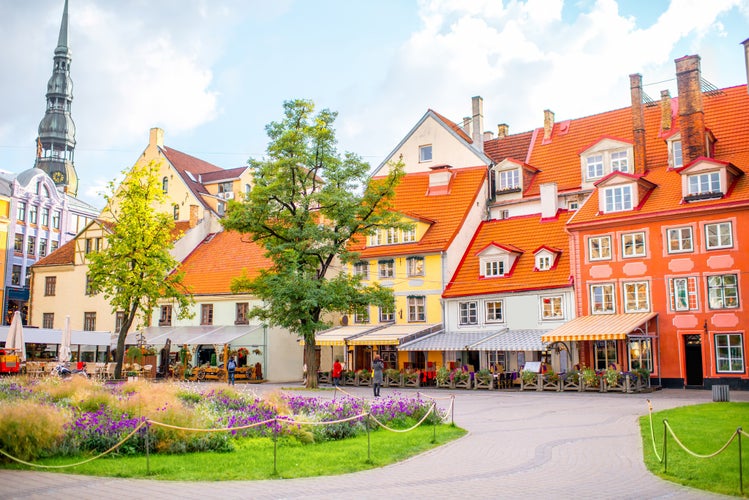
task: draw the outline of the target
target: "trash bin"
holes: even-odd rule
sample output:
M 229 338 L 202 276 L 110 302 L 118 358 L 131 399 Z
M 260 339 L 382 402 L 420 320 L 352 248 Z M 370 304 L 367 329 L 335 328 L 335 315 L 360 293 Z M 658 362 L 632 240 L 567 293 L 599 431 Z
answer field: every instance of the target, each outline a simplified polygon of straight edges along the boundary
M 713 402 L 729 402 L 730 400 L 729 385 L 713 385 L 712 390 Z

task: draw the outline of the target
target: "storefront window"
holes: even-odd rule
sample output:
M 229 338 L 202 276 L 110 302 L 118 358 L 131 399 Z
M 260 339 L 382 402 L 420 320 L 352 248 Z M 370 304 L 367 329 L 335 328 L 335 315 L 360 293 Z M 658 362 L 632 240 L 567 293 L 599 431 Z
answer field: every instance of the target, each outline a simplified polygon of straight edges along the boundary
M 595 342 L 595 370 L 603 370 L 608 369 L 609 365 L 618 363 L 616 341 L 612 340 L 600 340 Z
M 651 339 L 629 339 L 629 370 L 631 371 L 641 369 L 646 369 L 652 373 L 652 344 Z

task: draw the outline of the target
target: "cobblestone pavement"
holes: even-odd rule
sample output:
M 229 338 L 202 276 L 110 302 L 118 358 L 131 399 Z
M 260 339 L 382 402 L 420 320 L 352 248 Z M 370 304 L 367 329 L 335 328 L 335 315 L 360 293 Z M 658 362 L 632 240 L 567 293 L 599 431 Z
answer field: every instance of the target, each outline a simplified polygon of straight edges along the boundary
M 0 471 L 0 498 L 39 499 L 57 498 L 96 499 L 126 496 L 133 499 L 280 498 L 412 498 L 469 496 L 473 498 L 515 498 L 532 495 L 553 498 L 710 498 L 715 496 L 669 483 L 650 474 L 644 467 L 637 418 L 647 413 L 647 399 L 651 399 L 656 410 L 711 401 L 711 391 L 663 390 L 648 394 L 546 393 L 479 391 L 455 391 L 455 422 L 469 431 L 468 435 L 447 445 L 397 464 L 378 469 L 337 476 L 302 479 L 192 483 L 93 477 L 30 471 Z M 269 384 L 261 386 L 241 386 L 242 390 L 270 391 L 282 387 Z M 749 401 L 749 392 L 730 393 L 732 401 Z M 369 397 L 371 393 L 368 388 L 347 388 L 350 392 Z M 443 397 L 449 393 L 436 390 L 421 390 L 426 396 Z M 440 407 L 447 407 L 447 401 L 439 400 Z M 317 394 L 332 396 L 333 392 L 325 391 Z

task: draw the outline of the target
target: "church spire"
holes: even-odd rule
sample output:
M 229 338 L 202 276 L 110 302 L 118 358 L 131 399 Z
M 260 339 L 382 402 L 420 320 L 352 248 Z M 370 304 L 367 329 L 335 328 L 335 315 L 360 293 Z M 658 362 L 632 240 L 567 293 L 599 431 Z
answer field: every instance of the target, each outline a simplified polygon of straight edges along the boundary
M 54 52 L 53 72 L 47 86 L 45 114 L 38 128 L 36 168 L 43 170 L 55 181 L 56 185 L 66 187 L 70 195 L 77 196 L 78 178 L 74 167 L 75 125 L 71 116 L 71 106 L 73 98 L 73 86 L 70 74 L 71 53 L 68 44 L 68 0 L 65 0 L 57 47 Z

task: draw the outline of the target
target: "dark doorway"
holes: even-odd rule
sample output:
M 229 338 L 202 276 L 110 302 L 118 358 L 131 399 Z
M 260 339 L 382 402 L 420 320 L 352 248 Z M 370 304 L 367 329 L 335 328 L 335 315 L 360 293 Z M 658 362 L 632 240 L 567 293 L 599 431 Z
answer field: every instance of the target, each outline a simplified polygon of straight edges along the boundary
M 685 382 L 686 386 L 696 386 L 701 387 L 703 383 L 702 348 L 700 335 L 684 335 L 686 378 Z

